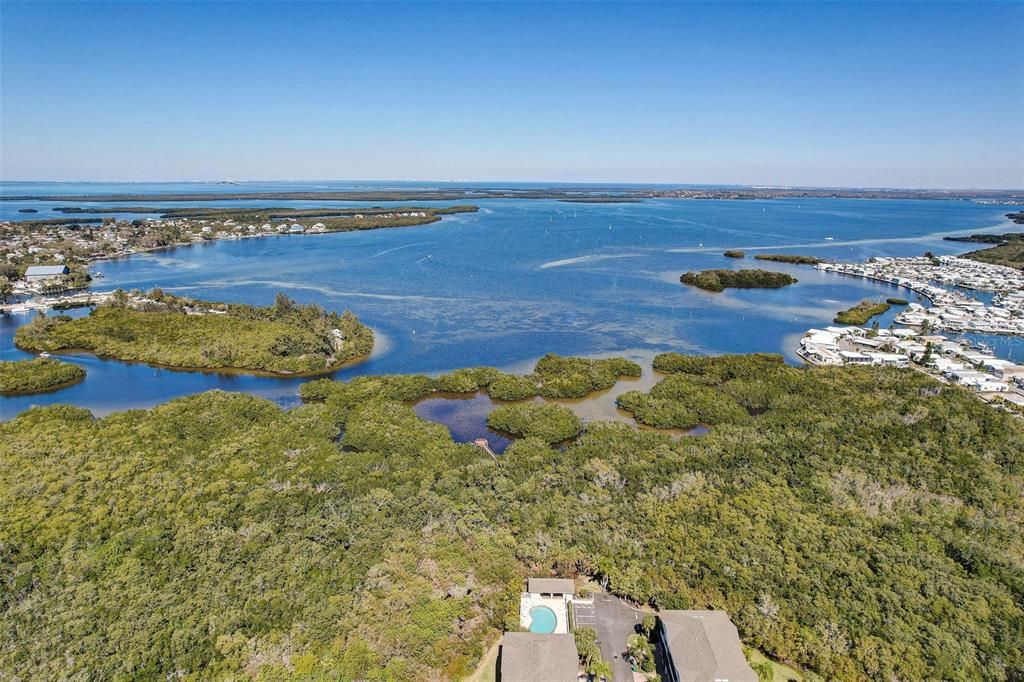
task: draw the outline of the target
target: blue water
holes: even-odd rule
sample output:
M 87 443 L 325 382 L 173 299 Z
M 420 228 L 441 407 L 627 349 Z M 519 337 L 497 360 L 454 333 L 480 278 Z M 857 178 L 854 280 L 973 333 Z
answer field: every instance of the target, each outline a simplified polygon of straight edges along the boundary
M 531 618 L 529 629 L 530 633 L 550 634 L 555 631 L 557 624 L 557 620 L 554 612 L 549 608 L 545 606 L 536 606 L 531 608 L 529 613 Z
M 210 299 L 268 304 L 277 291 L 336 310 L 351 309 L 378 332 L 378 345 L 371 360 L 335 373 L 338 378 L 368 373 L 439 372 L 483 363 L 522 372 L 544 353 L 648 355 L 667 350 L 698 353 L 772 351 L 792 356 L 800 335 L 809 327 L 829 324 L 835 313 L 866 297 L 907 296 L 895 287 L 819 272 L 809 267 L 752 261 L 756 252 L 788 252 L 859 261 L 873 255 L 917 255 L 929 250 L 939 254 L 962 252 L 972 245 L 943 241 L 942 235 L 1010 229 L 1002 215 L 1014 208 L 950 201 L 805 199 L 750 201 L 649 200 L 639 204 L 573 204 L 544 200 L 485 200 L 479 213 L 454 215 L 427 226 L 325 235 L 286 236 L 212 243 L 96 264 L 105 275 L 97 289 L 161 287 L 172 292 Z M 215 388 L 247 391 L 293 405 L 302 379 L 281 379 L 232 374 L 181 372 L 82 356 L 70 358 L 88 369 L 87 380 L 55 393 L 0 399 L 3 419 L 37 403 L 66 402 L 87 407 L 98 413 L 157 404 L 174 397 Z M 706 293 L 679 284 L 679 274 L 691 269 L 761 266 L 792 273 L 800 283 L 783 289 Z M 0 319 L 0 352 L 6 360 L 24 355 L 13 348 L 13 330 L 30 317 Z M 745 248 L 749 258 L 739 262 L 720 256 L 725 248 Z M 85 193 L 81 185 L 45 185 L 53 193 Z M 38 187 L 4 185 L 3 192 L 43 194 Z M 282 206 L 321 205 L 325 202 L 271 202 Z M 210 185 L 212 191 L 249 190 L 254 188 Z M 96 192 L 128 191 L 108 185 L 95 185 Z M 153 187 L 129 184 L 132 192 L 150 192 Z M 196 186 L 172 186 L 167 191 L 196 191 Z
M 487 416 L 499 403 L 491 399 L 488 394 L 481 392 L 476 394 L 466 395 L 451 394 L 427 398 L 414 404 L 414 410 L 419 417 L 443 424 L 448 428 L 455 442 L 469 443 L 481 438 L 486 438 L 491 451 L 502 454 L 512 441 L 509 437 L 489 428 L 487 424 Z

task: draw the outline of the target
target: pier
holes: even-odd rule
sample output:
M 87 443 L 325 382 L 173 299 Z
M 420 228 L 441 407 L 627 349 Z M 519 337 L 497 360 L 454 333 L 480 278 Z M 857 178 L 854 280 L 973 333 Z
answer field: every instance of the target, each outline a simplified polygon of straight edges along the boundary
M 0 314 L 6 314 L 29 313 L 35 311 L 44 312 L 51 309 L 60 309 L 78 307 L 86 307 L 107 302 L 112 297 L 112 292 L 83 292 L 66 296 L 38 298 L 27 301 L 0 305 Z
M 497 462 L 498 458 L 496 454 L 489 446 L 489 441 L 485 438 L 478 438 L 473 441 L 473 445 L 477 446 L 485 451 Z

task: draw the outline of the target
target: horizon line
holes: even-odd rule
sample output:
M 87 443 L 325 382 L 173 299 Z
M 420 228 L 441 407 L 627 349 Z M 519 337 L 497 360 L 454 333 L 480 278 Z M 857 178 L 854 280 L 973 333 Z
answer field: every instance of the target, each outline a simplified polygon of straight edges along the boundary
M 321 182 L 328 183 L 426 183 L 454 185 L 512 183 L 510 184 L 619 186 L 654 187 L 677 186 L 684 188 L 703 187 L 712 188 L 734 188 L 776 190 L 796 190 L 800 189 L 819 190 L 904 191 L 961 192 L 1024 192 L 1024 187 L 938 187 L 916 186 L 778 184 L 758 183 L 724 183 L 676 182 L 596 181 L 514 180 L 486 180 L 390 179 L 368 178 L 360 179 L 342 178 L 320 179 L 248 179 L 242 180 L 224 179 L 130 180 L 62 180 L 0 179 L 0 185 L 21 183 L 84 184 L 225 184 L 284 183 L 305 184 Z

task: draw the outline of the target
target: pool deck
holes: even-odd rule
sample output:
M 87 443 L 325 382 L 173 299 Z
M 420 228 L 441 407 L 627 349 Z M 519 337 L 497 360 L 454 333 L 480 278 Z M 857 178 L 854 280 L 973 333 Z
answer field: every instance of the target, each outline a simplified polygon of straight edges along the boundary
M 535 607 L 541 606 L 549 608 L 555 615 L 556 622 L 554 634 L 569 634 L 568 620 L 567 601 L 564 596 L 549 597 L 528 593 L 522 593 L 520 601 L 520 625 L 524 630 L 528 630 L 532 620 L 530 614 L 530 610 Z

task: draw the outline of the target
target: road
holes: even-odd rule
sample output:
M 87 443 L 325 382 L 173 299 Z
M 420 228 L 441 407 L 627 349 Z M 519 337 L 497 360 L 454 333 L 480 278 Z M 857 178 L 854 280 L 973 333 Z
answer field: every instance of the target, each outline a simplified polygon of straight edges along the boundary
M 594 606 L 574 604 L 573 608 L 576 627 L 593 627 L 597 633 L 598 641 L 603 659 L 612 663 L 614 682 L 631 682 L 633 678 L 631 667 L 625 660 L 628 636 L 636 633 L 645 613 L 637 610 L 616 597 L 605 593 L 597 593 L 594 597 Z

